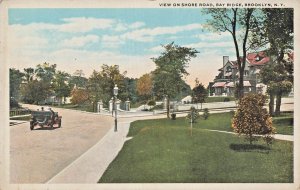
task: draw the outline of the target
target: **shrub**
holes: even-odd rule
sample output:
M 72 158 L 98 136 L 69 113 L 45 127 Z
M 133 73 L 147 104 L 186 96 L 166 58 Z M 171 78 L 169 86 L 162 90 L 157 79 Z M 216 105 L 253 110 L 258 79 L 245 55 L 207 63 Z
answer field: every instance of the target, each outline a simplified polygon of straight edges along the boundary
M 171 115 L 172 120 L 176 120 L 176 115 L 177 114 L 173 113 Z
M 229 102 L 230 100 L 230 98 L 226 97 L 225 97 L 223 101 L 224 102 Z
M 72 90 L 71 95 L 72 98 L 71 99 L 72 104 L 83 104 L 87 102 L 89 98 L 89 95 L 86 89 L 76 89 L 76 88 Z
M 10 99 L 10 108 L 19 108 L 20 106 L 17 100 L 12 97 Z
M 155 106 L 156 104 L 154 100 L 149 100 L 151 101 L 148 101 L 147 105 L 150 106 Z
M 244 134 L 249 141 L 251 145 L 254 140 L 257 140 L 258 136 L 256 135 L 262 135 L 264 140 L 269 144 L 271 143 L 273 139 L 272 135 L 276 132 L 272 125 L 272 119 L 265 108 L 262 108 L 266 102 L 266 97 L 261 94 L 248 94 L 243 97 L 239 102 L 237 110 L 232 120 L 232 127 L 234 131 L 240 135 Z
M 186 118 L 193 123 L 197 122 L 196 121 L 200 116 L 198 110 L 193 107 L 191 107 L 190 111 Z
M 203 117 L 205 120 L 208 119 L 209 115 L 209 111 L 208 108 L 205 108 L 203 113 Z

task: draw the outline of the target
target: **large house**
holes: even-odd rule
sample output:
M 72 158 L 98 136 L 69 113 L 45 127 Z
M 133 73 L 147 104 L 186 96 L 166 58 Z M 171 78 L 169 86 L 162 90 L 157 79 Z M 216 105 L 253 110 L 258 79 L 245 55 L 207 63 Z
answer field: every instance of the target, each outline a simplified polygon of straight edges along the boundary
M 235 88 L 239 78 L 239 74 L 238 70 L 237 61 L 230 61 L 228 56 L 223 56 L 223 66 L 218 70 L 219 72 L 217 76 L 215 77 L 214 81 L 210 83 L 209 87 L 210 91 L 210 95 L 215 96 L 234 96 Z M 244 71 L 244 92 L 247 93 L 251 92 L 258 93 L 265 93 L 266 86 L 260 82 L 258 75 L 261 68 L 266 64 L 270 62 L 270 58 L 263 52 L 256 53 L 249 53 L 246 58 L 246 63 Z

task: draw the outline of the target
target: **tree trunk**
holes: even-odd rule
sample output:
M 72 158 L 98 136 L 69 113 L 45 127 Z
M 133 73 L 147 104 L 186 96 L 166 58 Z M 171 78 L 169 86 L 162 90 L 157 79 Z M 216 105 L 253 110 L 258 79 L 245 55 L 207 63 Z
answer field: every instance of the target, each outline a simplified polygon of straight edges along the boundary
M 239 87 L 238 92 L 238 97 L 239 99 L 243 98 L 244 94 L 244 84 L 243 83 L 244 79 L 243 74 L 244 76 L 244 69 L 242 68 L 240 73 L 239 84 L 238 89 Z
M 276 96 L 276 101 L 275 114 L 276 116 L 280 115 L 280 111 L 281 103 L 282 94 L 279 92 Z
M 274 94 L 272 93 L 270 93 L 269 109 L 269 111 L 270 116 L 273 116 L 274 114 Z
M 167 101 L 167 118 L 170 118 L 170 100 L 168 96 Z

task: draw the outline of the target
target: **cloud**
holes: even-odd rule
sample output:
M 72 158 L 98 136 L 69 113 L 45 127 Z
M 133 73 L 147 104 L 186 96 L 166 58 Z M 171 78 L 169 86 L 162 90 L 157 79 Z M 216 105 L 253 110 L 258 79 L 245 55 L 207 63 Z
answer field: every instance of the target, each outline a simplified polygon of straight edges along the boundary
M 199 39 L 203 41 L 207 41 L 208 40 L 213 41 L 217 41 L 223 39 L 227 39 L 231 37 L 232 38 L 230 33 L 228 32 L 223 32 L 219 33 L 215 32 L 213 33 L 203 33 L 195 35 L 194 36 L 194 37 Z
M 58 26 L 58 30 L 64 32 L 78 33 L 83 33 L 91 31 L 95 29 L 103 29 L 112 28 L 116 21 L 112 19 L 92 18 L 80 17 L 76 17 L 78 18 L 67 18 L 61 19 L 66 22 L 66 23 L 59 25 Z
M 152 48 L 151 47 L 150 51 L 155 52 L 160 52 L 164 51 L 164 47 L 160 46 L 156 46 Z
M 130 25 L 129 24 L 129 28 L 134 29 L 140 28 L 146 25 L 145 24 L 144 22 L 135 22 L 133 23 Z
M 118 48 L 120 45 L 125 43 L 124 40 L 122 40 L 120 36 L 114 35 L 116 36 L 112 35 L 103 35 L 102 38 L 102 46 L 106 48 Z
M 103 64 L 114 65 L 119 65 L 121 72 L 128 71 L 127 76 L 136 78 L 155 69 L 155 65 L 151 59 L 149 59 L 155 55 L 128 55 L 106 51 L 98 52 L 93 52 L 84 50 L 72 49 L 66 48 L 45 54 L 41 54 L 37 57 L 29 56 L 25 56 L 25 59 L 18 57 L 14 57 L 11 61 L 14 68 L 35 67 L 39 63 L 45 62 L 49 62 L 52 64 L 57 64 L 58 69 L 71 73 L 78 69 L 82 69 L 87 77 L 91 74 L 93 70 L 99 71 Z M 16 64 L 22 59 L 22 64 Z
M 99 37 L 96 35 L 85 35 L 87 36 L 74 37 L 70 39 L 67 39 L 62 42 L 62 46 L 65 47 L 83 47 L 88 44 L 91 43 L 95 43 L 99 41 Z
M 155 36 L 171 34 L 174 34 L 185 31 L 189 31 L 203 28 L 201 24 L 190 24 L 188 25 L 181 26 L 163 27 L 156 27 L 151 29 L 149 28 L 142 29 L 136 30 L 126 33 L 123 36 L 122 34 L 122 38 L 137 41 L 144 42 L 148 42 L 153 41 Z
M 34 32 L 46 30 L 51 30 L 70 33 L 84 33 L 97 29 L 105 29 L 112 28 L 116 23 L 117 22 L 113 19 L 92 18 L 88 17 L 88 18 L 84 17 L 76 17 L 72 18 L 66 18 L 62 19 L 63 23 L 59 24 L 41 23 L 32 23 L 24 25 L 19 24 L 15 24 L 10 26 L 13 30 L 27 32 Z
M 198 48 L 215 48 L 234 47 L 234 45 L 233 41 L 227 41 L 223 42 L 201 42 L 184 45 L 187 47 Z

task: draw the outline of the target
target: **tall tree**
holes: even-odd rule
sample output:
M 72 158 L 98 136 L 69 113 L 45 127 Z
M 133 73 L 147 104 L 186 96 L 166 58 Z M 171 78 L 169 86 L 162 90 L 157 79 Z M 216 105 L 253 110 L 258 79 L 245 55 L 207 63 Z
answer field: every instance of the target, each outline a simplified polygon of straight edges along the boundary
M 41 64 L 38 64 L 36 69 L 35 70 L 36 75 L 38 79 L 45 81 L 43 82 L 47 82 L 51 83 L 51 82 L 54 77 L 56 70 L 56 64 L 51 65 L 51 64 L 45 62 L 46 63 Z
M 70 85 L 71 88 L 76 87 L 82 88 L 86 87 L 88 80 L 88 79 L 84 77 L 84 74 L 82 70 L 76 70 L 73 74 L 73 75 L 69 77 L 69 81 L 68 81 Z
M 208 94 L 207 90 L 206 89 L 203 84 L 199 82 L 197 78 L 196 79 L 195 81 L 196 85 L 193 89 L 192 92 L 192 98 L 194 103 L 200 103 L 201 105 L 201 110 L 202 108 L 202 103 L 204 103 L 206 98 L 207 98 Z
M 182 47 L 174 44 L 173 42 L 164 46 L 164 52 L 162 52 L 160 56 L 156 58 L 152 58 L 152 59 L 156 65 L 156 69 L 153 73 L 153 78 L 154 92 L 158 98 L 162 98 L 163 96 L 167 96 L 167 117 L 170 117 L 169 113 L 170 113 L 169 105 L 170 103 L 170 98 L 174 98 L 178 93 L 180 93 L 185 83 L 182 78 L 188 75 L 188 73 L 186 69 L 191 58 L 196 57 L 198 52 L 193 48 Z
M 34 69 L 30 67 L 28 68 L 24 68 L 24 73 L 25 81 L 28 83 L 33 80 L 34 76 Z
M 55 95 L 60 99 L 59 102 L 60 103 L 62 103 L 63 99 L 64 98 L 69 96 L 71 91 L 71 88 L 68 82 L 70 75 L 70 74 L 61 71 L 57 71 L 54 76 L 54 79 L 52 80 L 52 84 Z
M 38 104 L 43 101 L 48 97 L 51 92 L 51 90 L 49 87 L 48 83 L 45 83 L 47 82 L 41 80 L 39 81 L 35 79 L 36 80 L 31 81 L 25 85 L 24 85 L 21 87 L 22 99 L 25 103 L 36 104 Z
M 137 79 L 133 78 L 125 77 L 124 83 L 125 87 L 125 91 L 124 96 L 128 99 L 133 102 L 136 102 L 138 98 L 136 87 L 137 83 Z
M 11 68 L 10 67 L 9 73 L 9 77 L 10 81 L 9 79 L 10 89 L 9 94 L 10 98 L 14 98 L 16 100 L 20 99 L 19 98 L 20 93 L 19 92 L 20 86 L 22 82 L 24 74 L 17 69 Z
M 51 95 L 53 95 L 53 82 L 54 76 L 56 72 L 56 64 L 52 65 L 46 62 L 42 64 L 38 64 L 33 73 L 31 68 L 24 69 L 25 75 L 25 80 L 27 83 L 23 85 L 21 90 L 22 96 L 23 101 L 27 103 L 35 103 L 37 104 L 43 101 Z
M 205 14 L 209 14 L 211 17 L 207 22 L 210 29 L 217 32 L 229 32 L 232 37 L 235 50 L 239 75 L 238 96 L 243 98 L 244 92 L 244 83 L 243 85 L 244 77 L 244 71 L 246 63 L 246 57 L 248 49 L 251 47 L 251 44 L 248 44 L 249 32 L 256 27 L 257 21 L 254 13 L 254 9 L 250 8 L 241 9 L 239 8 L 225 8 L 221 9 L 217 8 L 218 9 L 205 9 L 204 12 Z
M 153 91 L 152 90 L 153 87 L 151 74 L 147 74 L 149 73 L 145 74 L 138 79 L 136 89 L 138 94 L 144 98 L 142 99 L 149 99 L 151 96 Z
M 119 67 L 118 65 L 109 66 L 105 64 L 101 67 L 101 71 L 97 72 L 98 71 L 94 71 L 89 79 L 88 86 L 88 90 L 90 95 L 91 101 L 96 102 L 94 101 L 99 101 L 100 99 L 105 102 L 108 102 L 113 95 L 113 89 L 115 84 L 117 84 L 119 91 L 118 97 L 122 100 L 126 100 L 128 98 L 126 92 L 125 86 L 124 84 L 125 76 L 126 72 L 122 73 L 120 72 Z
M 271 75 L 269 81 L 263 80 L 268 86 L 270 97 L 270 103 L 274 103 L 274 96 L 276 96 L 276 102 L 275 115 L 280 114 L 281 100 L 283 94 L 289 92 L 293 86 L 293 60 L 289 61 L 286 59 L 284 59 L 285 55 L 293 51 L 294 37 L 294 30 L 293 9 L 264 9 L 265 17 L 264 24 L 264 28 L 262 28 L 265 32 L 262 38 L 270 44 L 270 49 L 268 53 L 273 59 L 273 66 L 269 66 L 266 70 L 272 69 L 269 73 L 263 72 L 267 75 L 261 74 L 264 80 L 268 76 Z M 273 110 L 271 110 L 273 106 L 272 105 L 269 113 L 273 114 Z

